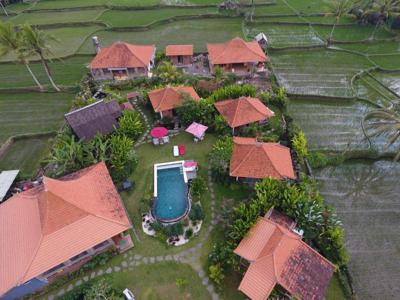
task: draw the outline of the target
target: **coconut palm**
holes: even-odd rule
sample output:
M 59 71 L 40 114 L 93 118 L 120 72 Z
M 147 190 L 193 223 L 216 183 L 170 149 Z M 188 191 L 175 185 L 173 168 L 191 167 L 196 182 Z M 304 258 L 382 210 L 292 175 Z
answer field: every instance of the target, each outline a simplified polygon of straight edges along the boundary
M 9 54 L 13 54 L 17 58 L 18 62 L 24 64 L 26 68 L 40 90 L 44 90 L 42 86 L 35 75 L 31 69 L 29 65 L 29 61 L 23 50 L 22 45 L 22 37 L 20 32 L 15 30 L 14 26 L 10 23 L 6 23 L 0 22 L 0 57 Z
M 399 112 L 395 110 L 383 109 L 379 109 L 373 111 L 369 113 L 364 117 L 363 124 L 364 127 L 367 131 L 369 137 L 374 137 L 383 136 L 387 137 L 387 148 L 397 142 L 395 141 L 400 141 L 400 116 Z M 400 149 L 394 159 L 394 160 L 398 160 L 400 157 Z
M 4 6 L 3 0 L 0 0 L 0 5 L 4 12 L 7 17 L 8 15 L 8 13 L 6 9 L 5 8 L 5 4 Z
M 48 42 L 54 41 L 58 40 L 54 37 L 45 33 L 45 32 L 33 27 L 29 24 L 21 25 L 21 30 L 23 38 L 23 42 L 24 50 L 31 55 L 38 55 L 41 61 L 50 82 L 56 91 L 60 91 L 59 87 L 55 83 L 52 77 L 50 69 L 46 59 L 46 55 L 53 55 Z
M 326 2 L 329 13 L 327 14 L 332 15 L 336 18 L 334 23 L 328 39 L 328 43 L 331 43 L 333 36 L 334 31 L 342 16 L 347 13 L 349 12 L 353 5 L 353 2 L 350 0 L 330 0 Z

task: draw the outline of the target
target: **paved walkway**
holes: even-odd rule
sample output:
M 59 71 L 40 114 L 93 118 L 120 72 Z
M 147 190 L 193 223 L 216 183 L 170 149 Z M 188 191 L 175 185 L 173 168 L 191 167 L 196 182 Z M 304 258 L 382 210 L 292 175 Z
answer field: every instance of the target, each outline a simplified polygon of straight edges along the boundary
M 117 266 L 107 268 L 103 268 L 96 271 L 93 271 L 77 281 L 73 284 L 68 285 L 68 286 L 57 291 L 53 291 L 52 294 L 47 297 L 48 300 L 52 300 L 81 285 L 82 283 L 99 276 L 116 272 L 124 272 L 133 271 L 135 267 L 142 265 L 149 265 L 164 262 L 172 261 L 189 264 L 195 271 L 201 279 L 203 284 L 210 294 L 213 300 L 219 300 L 220 298 L 215 290 L 213 285 L 207 275 L 203 270 L 199 262 L 200 258 L 200 251 L 206 241 L 209 237 L 214 226 L 218 223 L 215 210 L 215 195 L 213 183 L 211 179 L 211 170 L 209 166 L 208 171 L 208 186 L 211 199 L 211 210 L 210 223 L 207 228 L 201 228 L 207 231 L 198 240 L 197 244 L 190 248 L 172 255 L 156 256 L 143 256 L 134 253 L 134 250 L 127 253 L 123 254 L 123 261 Z

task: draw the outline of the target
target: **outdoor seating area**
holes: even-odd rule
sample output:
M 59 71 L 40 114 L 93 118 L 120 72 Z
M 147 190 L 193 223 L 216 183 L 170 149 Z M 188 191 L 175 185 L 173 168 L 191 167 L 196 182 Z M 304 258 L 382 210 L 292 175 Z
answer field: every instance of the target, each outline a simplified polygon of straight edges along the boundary
M 154 127 L 150 132 L 151 138 L 152 136 L 152 141 L 153 145 L 161 145 L 169 143 L 169 132 L 167 128 L 163 127 Z

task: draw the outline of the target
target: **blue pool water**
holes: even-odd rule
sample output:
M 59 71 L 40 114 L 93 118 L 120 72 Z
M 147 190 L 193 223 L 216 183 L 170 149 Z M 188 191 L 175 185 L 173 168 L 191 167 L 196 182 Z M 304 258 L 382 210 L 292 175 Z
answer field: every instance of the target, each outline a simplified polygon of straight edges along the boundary
M 168 222 L 183 216 L 188 208 L 187 185 L 184 181 L 184 178 L 180 167 L 173 167 L 171 168 L 157 170 L 157 199 L 155 200 L 153 213 L 157 219 Z

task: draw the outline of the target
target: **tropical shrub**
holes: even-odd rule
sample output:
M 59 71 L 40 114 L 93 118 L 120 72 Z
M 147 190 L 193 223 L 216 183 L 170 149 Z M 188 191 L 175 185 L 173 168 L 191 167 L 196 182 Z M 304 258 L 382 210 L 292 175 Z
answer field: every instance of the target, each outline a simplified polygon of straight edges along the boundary
M 185 237 L 184 235 L 185 239 L 190 239 L 193 235 L 193 230 L 190 228 L 185 231 Z
M 308 160 L 312 168 L 319 169 L 317 168 L 322 168 L 328 165 L 328 159 L 324 153 L 314 151 L 308 154 Z
M 273 105 L 279 108 L 280 110 L 285 111 L 285 110 L 287 106 L 288 99 L 284 88 L 280 87 L 281 88 L 276 88 L 272 94 L 268 92 L 264 92 L 260 94 L 259 99 L 263 102 L 268 106 L 269 105 Z
M 142 122 L 140 114 L 136 111 L 123 110 L 122 116 L 119 120 L 119 126 L 117 130 L 118 133 L 123 134 L 130 138 L 130 139 L 135 140 L 142 134 L 144 129 L 143 122 Z
M 199 176 L 198 176 L 192 180 L 191 184 L 190 189 L 192 196 L 196 197 L 200 197 L 207 189 L 207 186 L 206 181 L 203 177 Z
M 303 131 L 300 130 L 296 132 L 292 140 L 292 147 L 293 149 L 296 153 L 299 160 L 300 161 L 301 161 L 308 156 L 308 153 L 307 140 L 303 132 Z
M 132 173 L 135 168 L 137 164 L 137 157 L 135 152 L 133 149 L 133 141 L 126 136 L 116 134 L 111 137 L 110 142 L 110 157 L 108 163 L 112 178 L 117 182 L 119 182 L 125 179 Z
M 253 85 L 247 84 L 243 84 L 245 85 L 229 85 L 218 89 L 211 94 L 207 99 L 208 100 L 213 103 L 217 101 L 229 99 L 234 99 L 238 98 L 242 96 L 249 96 L 254 97 L 256 94 L 256 89 Z
M 192 206 L 189 215 L 189 217 L 192 222 L 197 222 L 203 220 L 205 216 L 201 205 L 197 204 L 196 204 Z
M 170 62 L 168 61 L 162 61 L 157 67 L 154 72 L 156 77 L 164 84 L 169 84 L 178 83 L 182 81 L 182 72 L 175 66 Z
M 187 286 L 188 283 L 186 279 L 182 278 L 176 278 L 175 282 L 177 287 L 179 288 L 177 289 L 183 290 L 185 286 Z
M 86 291 L 84 296 L 84 300 L 101 300 L 105 299 L 120 300 L 125 299 L 122 297 L 116 296 L 119 292 L 112 287 L 111 281 L 109 277 L 103 277 L 91 285 Z
M 209 159 L 213 177 L 216 181 L 222 183 L 226 183 L 230 181 L 229 172 L 229 166 L 233 148 L 233 141 L 232 137 L 226 136 L 219 139 L 213 146 L 211 151 L 209 155 Z
M 216 115 L 216 111 L 213 104 L 206 100 L 202 100 L 198 102 L 192 100 L 184 101 L 183 105 L 177 108 L 176 111 L 183 125 L 188 126 L 193 122 L 197 122 L 208 126 L 212 129 L 214 121 L 214 116 Z
M 209 275 L 210 279 L 214 281 L 217 285 L 220 285 L 222 282 L 225 276 L 222 269 L 220 265 L 216 264 L 218 265 L 213 265 L 209 266 Z

